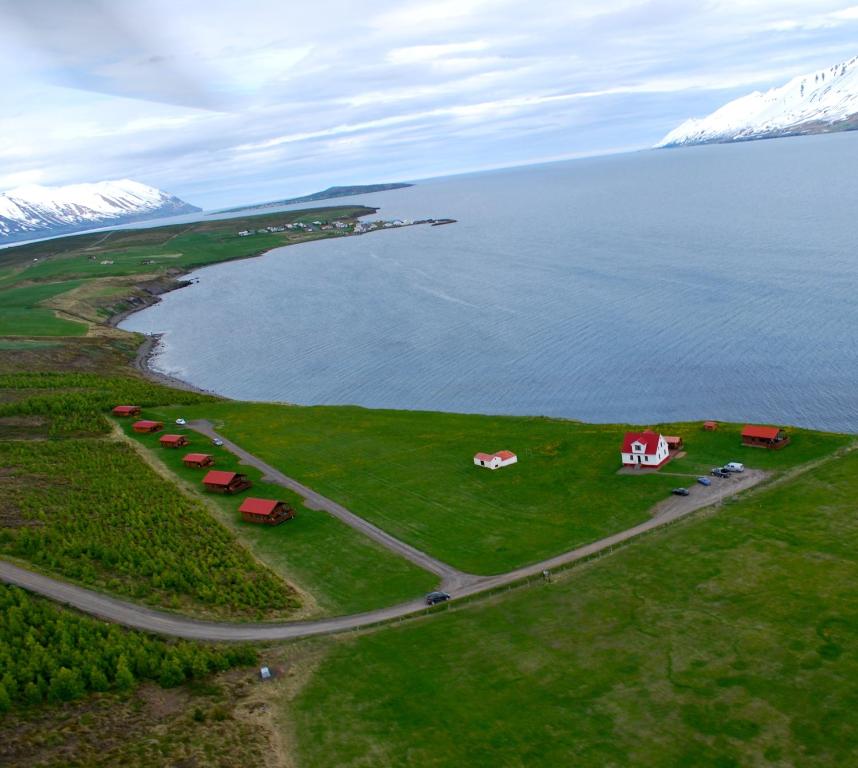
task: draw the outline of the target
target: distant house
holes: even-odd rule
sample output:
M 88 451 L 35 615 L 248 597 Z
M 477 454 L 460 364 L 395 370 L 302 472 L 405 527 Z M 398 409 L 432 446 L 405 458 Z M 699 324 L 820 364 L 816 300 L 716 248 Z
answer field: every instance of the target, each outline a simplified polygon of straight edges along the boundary
M 785 447 L 791 440 L 784 430 L 777 427 L 752 425 L 745 425 L 742 431 L 742 445 L 750 447 L 758 447 L 776 450 Z
M 138 416 L 141 412 L 140 406 L 132 405 L 117 405 L 112 409 L 112 413 L 116 416 L 123 417 Z
M 243 230 L 238 232 L 238 236 L 241 237 L 245 237 L 249 236 L 253 234 L 252 231 L 248 230 Z
M 189 453 L 184 456 L 182 460 L 186 467 L 195 468 L 202 468 L 214 465 L 214 459 L 212 455 L 200 453 Z
M 678 436 L 664 436 L 665 441 L 667 444 L 669 451 L 680 450 L 683 446 L 683 441 L 682 437 Z
M 282 501 L 256 498 L 246 498 L 238 509 L 245 521 L 259 524 L 276 525 L 294 517 L 294 511 Z
M 489 468 L 493 470 L 502 467 L 517 463 L 517 455 L 507 450 L 503 450 L 493 454 L 481 453 L 475 454 L 473 460 L 475 465 Z
M 165 434 L 158 440 L 162 447 L 175 448 L 183 447 L 188 445 L 189 441 L 185 435 L 171 434 Z
M 245 474 L 226 471 L 210 470 L 203 479 L 204 486 L 207 491 L 225 494 L 231 494 L 240 492 L 251 487 L 252 484 Z
M 718 422 L 710 420 L 703 422 L 703 429 L 706 431 L 716 431 L 718 428 Z
M 669 460 L 669 450 L 667 442 L 663 436 L 650 430 L 639 433 L 630 432 L 625 434 L 621 452 L 622 465 L 629 466 L 651 468 L 658 468 Z
M 160 431 L 163 427 L 163 423 L 161 422 L 149 420 L 142 420 L 136 422 L 132 425 L 132 429 L 136 432 L 141 433 L 152 433 Z

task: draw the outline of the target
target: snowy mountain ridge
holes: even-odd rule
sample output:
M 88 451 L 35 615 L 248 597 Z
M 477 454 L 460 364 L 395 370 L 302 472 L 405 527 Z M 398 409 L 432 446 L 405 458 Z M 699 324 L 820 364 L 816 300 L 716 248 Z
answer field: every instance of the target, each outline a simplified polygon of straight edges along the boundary
M 828 68 L 794 78 L 784 85 L 764 92 L 757 91 L 729 102 L 706 117 L 689 119 L 667 134 L 655 147 L 665 147 L 710 143 L 721 143 L 784 136 L 858 129 L 858 55 L 849 60 Z
M 36 185 L 26 185 L 0 194 L 0 242 L 45 236 L 176 214 L 195 212 L 201 210 L 157 188 L 127 179 L 53 187 Z

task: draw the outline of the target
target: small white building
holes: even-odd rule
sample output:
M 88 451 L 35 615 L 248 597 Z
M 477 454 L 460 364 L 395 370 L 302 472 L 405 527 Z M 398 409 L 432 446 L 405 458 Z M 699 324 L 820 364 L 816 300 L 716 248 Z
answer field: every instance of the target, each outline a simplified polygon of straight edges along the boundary
M 666 439 L 660 434 L 647 430 L 640 433 L 626 433 L 621 451 L 622 465 L 648 468 L 657 468 L 663 465 L 669 458 L 669 449 Z
M 502 467 L 517 463 L 517 457 L 514 453 L 504 450 L 491 454 L 481 453 L 474 454 L 474 465 L 486 467 L 493 470 Z
M 243 230 L 238 232 L 238 236 L 241 237 L 245 237 L 249 236 L 254 233 L 249 230 Z

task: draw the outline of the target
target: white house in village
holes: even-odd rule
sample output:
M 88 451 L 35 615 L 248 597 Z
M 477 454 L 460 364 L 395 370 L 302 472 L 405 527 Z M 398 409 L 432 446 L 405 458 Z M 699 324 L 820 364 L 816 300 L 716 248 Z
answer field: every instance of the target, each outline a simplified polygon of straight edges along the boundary
M 517 457 L 514 453 L 504 450 L 492 454 L 480 453 L 474 454 L 474 465 L 486 467 L 493 470 L 502 467 L 517 463 Z
M 669 458 L 669 448 L 665 437 L 660 434 L 647 430 L 641 433 L 626 433 L 621 451 L 622 462 L 623 466 L 632 466 L 648 468 L 656 468 L 662 466 Z

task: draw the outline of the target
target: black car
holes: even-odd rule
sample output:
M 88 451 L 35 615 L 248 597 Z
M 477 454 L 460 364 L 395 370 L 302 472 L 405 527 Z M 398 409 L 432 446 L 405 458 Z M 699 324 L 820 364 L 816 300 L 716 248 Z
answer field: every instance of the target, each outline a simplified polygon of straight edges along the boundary
M 719 468 L 714 468 L 711 470 L 711 474 L 716 477 L 722 478 L 726 478 L 730 476 L 730 473 L 723 470 Z
M 431 606 L 451 599 L 451 597 L 448 593 L 441 591 L 430 592 L 426 597 L 426 604 Z
M 686 488 L 675 488 L 670 492 L 674 495 L 681 496 L 690 496 L 690 491 Z

